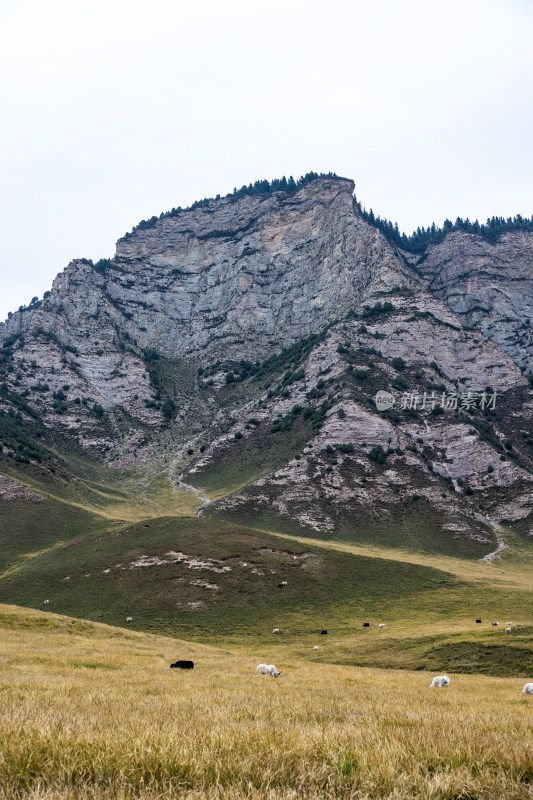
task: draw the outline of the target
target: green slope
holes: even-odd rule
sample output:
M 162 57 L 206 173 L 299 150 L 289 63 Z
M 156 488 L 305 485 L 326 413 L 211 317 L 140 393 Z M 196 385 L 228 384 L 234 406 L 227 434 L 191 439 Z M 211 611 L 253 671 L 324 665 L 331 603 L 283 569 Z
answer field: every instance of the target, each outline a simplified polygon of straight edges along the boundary
M 316 617 L 319 627 L 327 625 L 328 607 L 347 602 L 353 610 L 370 611 L 394 603 L 399 607 L 418 594 L 456 586 L 456 579 L 437 570 L 379 559 L 348 555 L 318 548 L 292 547 L 273 536 L 228 523 L 200 518 L 161 518 L 129 526 L 110 534 L 92 532 L 57 550 L 42 553 L 8 574 L 0 582 L 0 602 L 11 602 L 21 605 L 41 607 L 44 599 L 50 599 L 50 610 L 113 624 L 124 624 L 127 616 L 134 616 L 134 626 L 144 629 L 205 636 L 256 635 L 259 627 L 268 632 L 278 617 L 296 613 L 303 618 Z M 170 552 L 182 553 L 200 563 L 187 564 L 173 561 Z M 143 559 L 154 560 L 151 566 L 132 566 Z M 203 588 L 198 581 L 218 588 Z
M 18 564 L 37 553 L 58 547 L 80 536 L 89 536 L 98 533 L 103 533 L 118 527 L 120 523 L 107 520 L 81 508 L 63 503 L 44 496 L 41 501 L 18 498 L 0 502 L 0 572 L 12 569 Z
M 204 511 L 205 515 L 230 521 L 239 521 L 253 528 L 261 528 L 284 534 L 316 539 L 322 541 L 330 539 L 349 543 L 410 550 L 415 553 L 457 557 L 467 559 L 479 559 L 495 549 L 497 544 L 493 531 L 486 525 L 483 533 L 489 544 L 465 537 L 455 537 L 442 529 L 442 516 L 423 498 L 399 506 L 388 514 L 381 513 L 380 508 L 367 507 L 355 512 L 342 507 L 324 504 L 324 509 L 337 523 L 335 530 L 330 533 L 299 524 L 297 519 L 292 519 L 280 514 L 272 507 L 257 512 L 253 503 L 242 502 L 237 509 L 210 507 Z M 270 485 L 268 489 L 272 494 L 277 487 Z
M 126 627 L 126 617 L 132 616 L 131 628 L 270 653 L 284 653 L 342 663 L 415 668 L 455 665 L 456 671 L 482 671 L 498 674 L 524 674 L 533 656 L 533 628 L 518 625 L 510 639 L 502 629 L 489 629 L 487 620 L 507 616 L 519 622 L 533 613 L 533 594 L 519 587 L 469 581 L 429 566 L 310 546 L 214 519 L 165 517 L 127 526 L 112 532 L 93 531 L 64 546 L 38 554 L 0 578 L 0 601 L 42 609 L 46 598 L 50 611 Z M 319 639 L 326 644 L 315 657 L 311 644 Z M 481 630 L 474 624 L 475 616 L 483 616 L 485 623 Z M 280 637 L 272 636 L 273 626 L 283 629 Z M 376 623 L 386 620 L 386 631 L 379 631 Z M 370 631 L 362 629 L 364 620 L 373 623 Z M 318 636 L 323 627 L 329 631 L 328 639 Z
M 270 432 L 271 423 L 262 423 L 246 438 L 229 440 L 227 444 L 216 451 L 209 464 L 197 473 L 186 474 L 186 480 L 213 499 L 225 496 L 245 486 L 270 472 L 280 468 L 300 452 L 312 437 L 313 433 L 311 422 L 298 418 L 290 430 L 273 436 Z

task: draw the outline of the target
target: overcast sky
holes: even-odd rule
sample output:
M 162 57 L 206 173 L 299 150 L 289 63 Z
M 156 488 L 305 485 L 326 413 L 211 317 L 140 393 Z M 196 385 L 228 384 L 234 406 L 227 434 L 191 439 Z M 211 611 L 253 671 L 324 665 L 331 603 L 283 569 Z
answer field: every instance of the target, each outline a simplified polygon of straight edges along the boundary
M 405 230 L 459 216 L 484 219 L 492 215 L 533 215 L 533 111 L 531 83 L 533 72 L 533 4 L 528 0 L 438 0 L 323 1 L 159 0 L 0 0 L 0 319 L 49 288 L 55 275 L 74 257 L 111 257 L 115 241 L 141 219 L 260 179 L 331 170 L 355 180 L 358 199 Z

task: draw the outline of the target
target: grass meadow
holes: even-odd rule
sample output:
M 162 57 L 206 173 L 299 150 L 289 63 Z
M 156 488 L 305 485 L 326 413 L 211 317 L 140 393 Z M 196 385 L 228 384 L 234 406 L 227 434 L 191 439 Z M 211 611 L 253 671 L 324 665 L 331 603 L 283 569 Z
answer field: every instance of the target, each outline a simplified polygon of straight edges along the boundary
M 429 690 L 431 673 L 374 669 L 316 663 L 287 657 L 275 663 L 283 671 L 279 680 L 255 674 L 258 660 L 270 660 L 267 647 L 262 657 L 231 653 L 222 649 L 4 605 L 0 609 L 0 797 L 38 800 L 156 798 L 360 798 L 474 800 L 533 798 L 533 698 L 521 696 L 523 679 L 451 674 L 451 686 L 444 690 Z M 179 657 L 195 659 L 194 671 L 169 670 L 170 663 Z
M 131 628 L 259 655 L 263 646 L 276 658 L 310 659 L 349 666 L 456 671 L 490 675 L 526 677 L 533 669 L 533 616 L 532 572 L 526 561 L 502 563 L 506 570 L 485 563 L 330 542 L 289 538 L 215 519 L 191 517 L 164 517 L 119 526 L 109 521 L 84 533 L 50 546 L 43 526 L 38 552 L 20 553 L 0 576 L 0 602 L 41 609 L 46 598 L 51 612 L 123 627 L 132 615 Z M 207 560 L 205 569 L 195 570 L 167 558 L 173 550 Z M 29 535 L 24 530 L 10 541 L 7 525 L 3 537 L 12 549 L 23 548 Z M 315 635 L 323 628 L 329 630 L 327 647 L 314 654 Z M 40 504 L 36 504 L 32 518 L 25 516 L 28 530 L 38 529 Z M 490 620 L 514 621 L 512 636 L 505 635 L 503 624 L 492 629 Z M 150 566 L 132 567 L 144 558 L 153 560 Z M 279 637 L 271 637 L 274 626 L 283 630 Z M 371 629 L 362 629 L 365 620 L 371 621 Z M 379 622 L 386 622 L 385 630 L 376 629 Z M 475 618 L 483 618 L 483 626 L 476 625 Z
M 456 557 L 428 541 L 413 549 L 386 542 L 324 541 L 196 515 L 196 497 L 190 493 L 167 493 L 164 474 L 152 479 L 160 493 L 141 486 L 133 506 L 127 492 L 105 490 L 89 470 L 80 489 L 67 482 L 43 488 L 39 475 L 32 478 L 44 501 L 13 500 L 0 511 L 0 602 L 19 605 L 0 605 L 0 800 L 168 800 L 172 798 L 308 800 L 335 798 L 358 800 L 533 800 L 533 698 L 520 695 L 525 680 L 533 680 L 533 565 L 530 546 L 519 533 L 505 530 L 507 549 L 493 566 L 474 557 Z M 200 573 L 166 557 L 174 550 L 208 563 Z M 255 674 L 258 662 L 274 663 L 283 671 L 280 680 Z M 445 673 L 452 679 L 448 690 L 430 690 L 431 676 Z M 178 658 L 192 658 L 196 666 L 191 673 L 168 668 Z M 513 620 L 512 635 L 504 634 L 504 620 Z

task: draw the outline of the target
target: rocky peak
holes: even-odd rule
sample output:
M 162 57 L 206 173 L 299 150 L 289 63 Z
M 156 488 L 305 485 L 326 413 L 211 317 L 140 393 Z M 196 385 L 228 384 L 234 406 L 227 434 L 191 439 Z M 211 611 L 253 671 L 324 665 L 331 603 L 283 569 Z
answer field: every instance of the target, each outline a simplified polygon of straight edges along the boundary
M 126 334 L 142 348 L 154 349 L 164 356 L 192 358 L 206 364 L 218 358 L 260 358 L 323 328 L 330 320 L 361 304 L 365 297 L 410 284 L 416 279 L 380 233 L 361 219 L 353 197 L 354 182 L 344 179 L 322 178 L 306 184 L 293 194 L 281 191 L 264 195 L 223 198 L 157 221 L 153 227 L 141 227 L 118 241 L 116 256 L 101 273 L 85 260 L 74 261 L 55 279 L 51 297 L 38 309 L 16 314 L 4 328 L 4 335 L 37 326 L 56 332 L 64 342 L 86 351 L 86 340 L 103 342 L 109 347 L 119 334 Z

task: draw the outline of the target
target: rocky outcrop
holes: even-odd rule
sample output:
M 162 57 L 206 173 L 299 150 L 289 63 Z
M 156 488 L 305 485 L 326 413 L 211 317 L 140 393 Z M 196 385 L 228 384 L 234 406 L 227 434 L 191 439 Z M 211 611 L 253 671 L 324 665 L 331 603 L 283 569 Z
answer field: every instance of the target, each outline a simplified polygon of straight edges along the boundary
M 8 478 L 0 474 L 0 502 L 12 500 L 19 500 L 35 502 L 42 502 L 44 499 L 42 495 L 35 492 L 17 481 Z
M 384 528 L 418 508 L 412 497 L 427 504 L 438 516 L 443 538 L 475 542 L 490 549 L 494 543 L 491 524 L 526 518 L 531 512 L 533 452 L 521 433 L 533 430 L 533 408 L 519 396 L 527 391 L 527 381 L 511 358 L 477 332 L 460 328 L 457 318 L 439 301 L 430 297 L 431 313 L 419 311 L 428 306 L 424 295 L 394 298 L 395 308 L 362 325 L 360 320 L 349 320 L 331 328 L 325 340 L 315 347 L 303 366 L 303 377 L 291 387 L 290 396 L 268 399 L 265 393 L 254 408 L 243 408 L 232 431 L 216 440 L 196 462 L 186 479 L 201 486 L 204 473 L 237 461 L 242 447 L 236 435 L 248 440 L 248 450 L 258 438 L 257 429 L 246 423 L 252 415 L 261 426 L 260 442 L 274 438 L 276 420 L 290 418 L 294 408 L 309 408 L 321 385 L 316 404 L 324 397 L 329 401 L 323 424 L 297 457 L 216 503 L 209 513 L 273 520 L 273 515 L 296 528 L 326 535 L 343 529 Z M 495 400 L 495 413 L 487 418 L 469 407 L 468 395 L 484 395 L 489 384 Z M 390 390 L 396 401 L 391 414 L 378 414 L 373 399 L 377 390 Z M 425 396 L 429 401 L 413 413 L 403 399 Z M 441 414 L 432 413 L 437 403 L 445 406 Z M 444 401 L 455 397 L 455 403 L 449 408 Z M 376 448 L 381 448 L 382 460 L 376 460 Z
M 259 358 L 323 328 L 335 316 L 342 316 L 352 307 L 357 307 L 368 293 L 409 284 L 408 272 L 381 235 L 360 219 L 352 201 L 353 182 L 344 180 L 322 180 L 306 185 L 292 197 L 277 192 L 265 198 L 253 196 L 215 201 L 207 207 L 162 220 L 154 228 L 135 233 L 117 243 L 117 264 L 128 266 L 123 278 L 117 276 L 106 291 L 146 329 L 138 340 L 171 356 L 191 356 L 204 362 L 220 358 Z
M 264 358 L 282 347 L 318 331 L 331 321 L 381 294 L 401 287 L 426 291 L 427 311 L 431 311 L 431 294 L 446 302 L 455 313 L 457 323 L 480 329 L 526 370 L 530 367 L 533 344 L 533 234 L 525 232 L 504 233 L 493 245 L 479 236 L 461 232 L 449 233 L 441 244 L 430 246 L 421 259 L 394 249 L 378 230 L 363 220 L 353 197 L 353 181 L 324 177 L 303 185 L 294 195 L 285 192 L 210 200 L 202 206 L 160 219 L 151 227 L 141 227 L 118 241 L 115 259 L 97 268 L 84 259 L 73 261 L 54 281 L 51 297 L 34 308 L 16 313 L 0 327 L 0 341 L 11 334 L 42 327 L 84 354 L 116 348 L 119 342 L 136 342 L 139 348 L 152 349 L 171 358 L 186 358 L 206 365 L 218 359 Z
M 495 243 L 490 243 L 482 237 L 463 232 L 455 232 L 447 235 L 442 243 L 428 248 L 427 254 L 416 267 L 424 278 L 427 290 L 443 300 L 456 312 L 462 324 L 477 328 L 494 341 L 524 369 L 530 370 L 533 358 L 533 233 L 516 231 L 503 234 Z
M 15 314 L 4 329 L 4 335 L 38 326 L 54 331 L 64 343 L 75 345 L 82 352 L 90 352 L 95 347 L 116 347 L 117 336 L 131 337 L 142 348 L 151 348 L 169 357 L 185 357 L 207 364 L 219 358 L 261 358 L 324 327 L 331 319 L 343 315 L 373 293 L 411 284 L 415 278 L 379 232 L 361 219 L 353 200 L 353 182 L 340 179 L 322 179 L 306 185 L 292 196 L 280 191 L 269 195 L 213 200 L 206 206 L 162 219 L 152 228 L 138 230 L 119 241 L 113 265 L 101 274 L 85 260 L 74 261 L 55 279 L 51 297 L 37 309 Z

